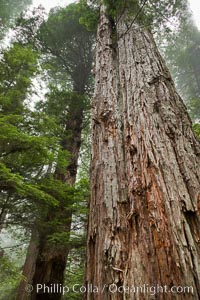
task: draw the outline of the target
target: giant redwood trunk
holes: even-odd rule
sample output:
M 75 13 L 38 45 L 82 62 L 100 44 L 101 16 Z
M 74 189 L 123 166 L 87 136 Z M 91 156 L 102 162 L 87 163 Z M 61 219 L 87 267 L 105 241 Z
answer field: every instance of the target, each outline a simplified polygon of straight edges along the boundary
M 165 64 L 157 49 L 151 33 L 134 22 L 128 30 L 125 17 L 121 17 L 117 27 L 118 44 L 116 48 L 112 41 L 113 29 L 102 7 L 100 18 L 97 37 L 96 70 L 96 80 L 95 93 L 92 105 L 92 141 L 91 186 L 90 213 L 89 218 L 86 281 L 89 286 L 86 298 L 90 299 L 124 299 L 200 299 L 200 222 L 199 218 L 200 208 L 200 151 L 199 144 L 192 131 L 192 125 L 182 100 L 176 91 L 173 81 Z M 147 291 L 148 287 L 157 286 L 157 293 L 153 296 L 153 292 Z M 193 287 L 183 291 L 180 287 L 188 286 Z M 145 289 L 134 292 L 134 288 L 142 287 Z M 166 288 L 159 290 L 158 285 Z M 179 286 L 177 294 L 175 288 Z

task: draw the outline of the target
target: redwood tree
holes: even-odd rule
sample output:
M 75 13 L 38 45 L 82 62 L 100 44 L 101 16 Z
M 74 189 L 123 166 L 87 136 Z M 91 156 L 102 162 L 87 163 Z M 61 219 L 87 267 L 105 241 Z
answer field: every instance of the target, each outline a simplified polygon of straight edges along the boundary
M 86 294 L 86 299 L 152 299 L 150 293 L 121 292 L 126 287 L 149 285 L 149 286 L 166 286 L 169 291 L 172 286 L 192 286 L 194 289 L 181 294 L 164 291 L 156 295 L 154 299 L 198 299 L 200 295 L 200 247 L 200 224 L 199 220 L 200 206 L 200 161 L 199 156 L 200 152 L 199 143 L 192 130 L 192 124 L 182 100 L 177 93 L 172 79 L 165 63 L 159 53 L 150 30 L 146 29 L 137 18 L 130 15 L 126 8 L 116 22 L 112 22 L 106 7 L 102 5 L 100 15 L 97 37 L 96 68 L 96 77 L 95 92 L 92 105 L 92 146 L 90 210 L 88 232 L 86 282 L 99 288 L 98 293 L 89 289 Z M 113 283 L 115 288 L 122 287 L 119 292 L 110 292 Z
M 44 106 L 46 105 L 46 112 L 54 115 L 57 120 L 63 128 L 63 134 L 60 140 L 62 150 L 70 154 L 70 156 L 64 169 L 61 172 L 57 166 L 53 176 L 68 186 L 72 187 L 75 183 L 78 165 L 78 158 L 81 145 L 81 134 L 84 124 L 84 115 L 87 109 L 87 91 L 91 85 L 92 46 L 94 42 L 94 33 L 87 31 L 86 26 L 79 24 L 80 13 L 78 4 L 71 4 L 65 8 L 52 11 L 48 20 L 43 22 L 36 37 L 27 35 L 28 41 L 33 40 L 38 42 L 34 45 L 40 47 L 41 51 L 44 55 L 43 59 L 51 66 L 49 72 L 52 85 L 58 85 L 58 88 L 52 88 L 52 92 Z M 39 299 L 51 299 L 56 300 L 61 299 L 62 292 L 57 292 L 49 293 L 43 289 L 38 293 L 36 288 L 37 284 L 45 285 L 50 287 L 54 285 L 62 285 L 64 281 L 64 273 L 69 252 L 71 248 L 69 241 L 73 214 L 72 205 L 73 201 L 67 203 L 64 199 L 60 199 L 59 207 L 53 209 L 49 209 L 44 220 L 44 230 L 36 223 L 36 234 L 34 228 L 23 271 L 24 279 L 20 285 L 18 291 L 17 299 L 23 300 L 28 299 L 34 300 Z M 49 241 L 53 234 L 66 234 L 65 242 L 52 243 Z M 27 283 L 33 284 L 33 290 L 31 294 L 27 295 L 26 288 Z M 67 92 L 66 84 L 72 85 L 72 90 Z M 35 252 L 34 257 L 32 254 L 32 248 Z M 58 111 L 58 107 L 63 109 Z

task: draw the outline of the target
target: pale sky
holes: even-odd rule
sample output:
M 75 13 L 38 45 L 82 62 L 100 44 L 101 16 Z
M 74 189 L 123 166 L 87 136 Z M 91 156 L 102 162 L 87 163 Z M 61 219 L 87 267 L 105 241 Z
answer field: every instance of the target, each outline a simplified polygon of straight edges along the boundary
M 40 4 L 45 7 L 45 8 L 48 12 L 52 7 L 59 6 L 65 6 L 73 2 L 77 2 L 74 0 L 33 0 L 33 6 L 36 7 L 40 5 Z M 195 22 L 199 29 L 200 29 L 200 0 L 188 0 L 190 4 L 191 10 L 192 8 L 193 15 Z
M 32 3 L 33 3 L 32 6 L 36 7 L 40 5 L 42 5 L 48 12 L 52 7 L 59 6 L 66 6 L 71 3 L 76 2 L 75 0 L 33 0 Z
M 189 0 L 190 6 L 192 10 L 194 19 L 196 24 L 200 30 L 200 0 Z

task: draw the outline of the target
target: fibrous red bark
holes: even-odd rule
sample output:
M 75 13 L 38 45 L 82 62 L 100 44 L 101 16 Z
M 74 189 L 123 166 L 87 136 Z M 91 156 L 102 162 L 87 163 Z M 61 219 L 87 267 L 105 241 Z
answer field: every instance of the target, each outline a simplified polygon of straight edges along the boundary
M 113 34 L 110 22 L 102 7 L 100 18 L 97 37 L 96 70 L 96 81 L 92 115 L 92 149 L 90 213 L 89 217 L 86 282 L 99 288 L 98 293 L 87 292 L 86 299 L 198 299 L 200 295 L 200 222 L 199 218 L 200 210 L 200 151 L 199 144 L 192 131 L 192 125 L 185 106 L 176 91 L 173 81 L 165 64 L 159 53 L 151 33 L 134 22 L 131 27 L 127 30 L 125 13 L 118 23 L 116 34 L 119 38 L 115 49 L 112 39 Z M 141 286 L 145 284 L 151 286 L 159 285 L 165 286 L 169 289 L 173 286 L 192 286 L 193 290 L 181 294 L 167 292 L 159 293 L 153 297 L 148 293 L 110 292 L 109 288 L 112 284 L 121 287 Z

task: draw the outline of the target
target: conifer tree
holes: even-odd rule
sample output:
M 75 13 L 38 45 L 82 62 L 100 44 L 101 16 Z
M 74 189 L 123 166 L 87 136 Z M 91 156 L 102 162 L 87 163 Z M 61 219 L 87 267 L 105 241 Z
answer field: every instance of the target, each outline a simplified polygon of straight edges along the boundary
M 86 283 L 98 288 L 96 293 L 88 290 L 85 299 L 151 299 L 151 292 L 146 290 L 138 294 L 130 287 L 139 287 L 145 284 L 152 287 L 160 286 L 168 288 L 164 292 L 155 290 L 159 299 L 179 299 L 180 295 L 176 289 L 177 286 L 189 286 L 181 294 L 181 299 L 198 299 L 200 295 L 199 277 L 200 253 L 199 243 L 200 233 L 199 206 L 200 193 L 199 154 L 199 143 L 192 130 L 192 124 L 182 100 L 177 93 L 172 79 L 164 61 L 158 51 L 151 32 L 137 15 L 146 11 L 141 3 L 137 3 L 140 8 L 131 10 L 133 1 L 127 1 L 123 10 L 118 8 L 110 13 L 109 1 L 105 1 L 101 8 L 97 37 L 95 92 L 92 105 L 92 148 L 90 209 L 88 233 Z M 123 6 L 124 2 L 118 0 L 117 3 Z

